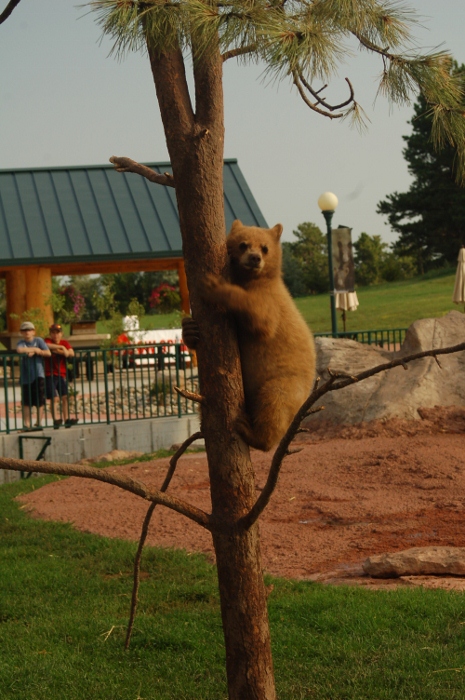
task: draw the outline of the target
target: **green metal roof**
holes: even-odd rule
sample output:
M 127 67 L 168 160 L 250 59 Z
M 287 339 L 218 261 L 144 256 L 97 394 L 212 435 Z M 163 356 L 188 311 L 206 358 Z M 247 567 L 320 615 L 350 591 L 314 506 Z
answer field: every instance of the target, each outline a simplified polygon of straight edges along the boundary
M 150 183 L 144 178 L 133 174 L 116 172 L 112 165 L 86 166 L 0 170 L 0 266 L 76 262 L 105 262 L 124 259 L 181 257 L 182 249 L 179 221 L 174 189 Z M 224 161 L 225 216 L 227 229 L 237 217 L 248 225 L 267 226 L 265 220 L 241 172 L 236 160 L 230 159 Z M 170 163 L 148 163 L 150 167 L 160 173 L 172 172 Z

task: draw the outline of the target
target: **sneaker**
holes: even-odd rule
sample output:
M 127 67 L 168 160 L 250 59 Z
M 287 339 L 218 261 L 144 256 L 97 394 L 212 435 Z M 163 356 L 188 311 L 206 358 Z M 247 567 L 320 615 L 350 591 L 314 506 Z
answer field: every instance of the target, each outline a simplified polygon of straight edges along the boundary
M 59 429 L 61 426 L 63 422 L 62 419 L 58 419 L 53 421 L 53 425 L 54 429 Z
M 78 423 L 78 419 L 68 419 L 65 423 L 65 427 L 68 428 L 73 426 L 77 424 Z

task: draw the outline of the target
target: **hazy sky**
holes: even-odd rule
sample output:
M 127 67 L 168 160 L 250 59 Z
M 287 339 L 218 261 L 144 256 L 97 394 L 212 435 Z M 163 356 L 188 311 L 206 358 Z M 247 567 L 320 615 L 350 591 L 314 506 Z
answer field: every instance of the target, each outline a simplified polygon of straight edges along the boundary
M 125 155 L 142 162 L 168 160 L 148 59 L 143 55 L 131 54 L 121 62 L 107 56 L 111 47 L 107 39 L 100 43 L 100 30 L 93 14 L 70 0 L 23 0 L 11 16 L 0 28 L 0 168 L 95 164 L 106 163 L 111 155 Z M 408 190 L 410 179 L 402 153 L 402 135 L 409 134 L 412 107 L 392 108 L 381 97 L 375 103 L 376 79 L 383 66 L 379 58 L 356 52 L 342 68 L 329 93 L 338 102 L 347 96 L 345 77 L 351 78 L 357 98 L 371 121 L 367 132 L 361 135 L 346 122 L 331 121 L 310 111 L 288 83 L 267 84 L 261 67 L 229 61 L 224 65 L 226 132 L 225 157 L 236 158 L 269 225 L 283 222 L 286 239 L 292 240 L 292 230 L 302 221 L 312 221 L 324 228 L 324 221 L 317 204 L 318 195 L 329 189 L 339 197 L 339 205 L 332 224 L 352 227 L 354 239 L 363 231 L 381 235 L 387 242 L 395 239 L 383 217 L 376 214 L 377 202 L 391 192 Z M 465 63 L 465 0 L 410 0 L 407 4 L 416 10 L 421 21 L 416 31 L 417 43 L 424 48 L 447 47 L 459 63 Z M 6 6 L 7 0 L 0 0 L 0 8 Z

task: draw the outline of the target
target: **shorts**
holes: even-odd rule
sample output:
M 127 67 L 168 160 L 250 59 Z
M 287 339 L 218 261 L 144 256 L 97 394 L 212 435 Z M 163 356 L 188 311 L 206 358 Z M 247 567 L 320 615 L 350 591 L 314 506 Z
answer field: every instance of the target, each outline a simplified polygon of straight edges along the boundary
M 43 377 L 38 377 L 31 383 L 22 384 L 22 403 L 26 406 L 35 406 L 37 407 L 45 405 L 45 381 Z
M 48 375 L 46 378 L 46 393 L 47 399 L 51 399 L 57 396 L 61 397 L 68 394 L 68 385 L 66 380 L 64 376 L 58 375 Z

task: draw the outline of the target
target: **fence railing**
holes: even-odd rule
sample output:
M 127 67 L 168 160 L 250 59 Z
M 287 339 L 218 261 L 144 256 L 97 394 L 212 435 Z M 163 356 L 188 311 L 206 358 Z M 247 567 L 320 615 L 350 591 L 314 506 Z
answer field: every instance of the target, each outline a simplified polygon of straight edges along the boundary
M 0 354 L 0 432 L 8 433 L 18 430 L 32 430 L 45 427 L 68 427 L 77 423 L 84 425 L 138 419 L 185 415 L 196 411 L 195 405 L 175 392 L 175 386 L 194 392 L 198 391 L 197 369 L 193 357 L 182 344 L 148 344 L 101 350 L 75 350 L 74 358 L 63 358 L 60 370 L 64 376 L 45 377 L 44 382 L 36 378 L 35 362 L 43 360 L 37 356 L 29 357 L 24 354 L 10 353 Z
M 336 337 L 354 340 L 360 343 L 371 345 L 376 345 L 389 351 L 394 351 L 399 350 L 405 338 L 407 328 L 398 328 L 396 329 L 383 329 L 375 330 L 353 331 L 338 332 Z M 315 333 L 315 337 L 332 337 L 332 333 Z

